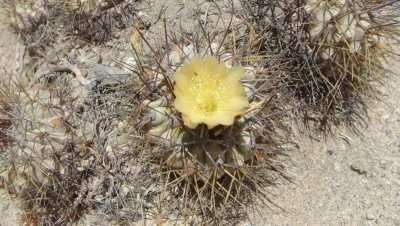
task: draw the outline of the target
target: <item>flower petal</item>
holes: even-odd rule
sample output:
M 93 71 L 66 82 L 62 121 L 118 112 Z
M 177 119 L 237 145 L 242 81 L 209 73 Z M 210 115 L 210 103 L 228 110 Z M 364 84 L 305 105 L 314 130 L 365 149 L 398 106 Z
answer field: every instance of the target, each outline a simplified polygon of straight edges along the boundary
M 182 116 L 182 120 L 183 120 L 185 125 L 189 128 L 191 129 L 195 129 L 199 124 L 200 123 L 194 123 L 190 118 L 190 117 L 184 114 Z
M 193 58 L 192 63 L 182 66 L 181 70 L 174 74 L 175 84 L 174 91 L 176 98 L 173 104 L 177 110 L 182 113 L 182 118 L 186 126 L 192 129 L 196 128 L 199 124 L 204 123 L 211 129 L 218 125 L 229 125 L 233 124 L 235 117 L 243 113 L 246 107 L 248 107 L 249 103 L 245 95 L 244 88 L 240 81 L 244 72 L 241 67 L 235 67 L 228 71 L 223 63 L 219 64 L 216 58 L 211 56 L 207 56 L 203 59 L 197 57 Z
M 218 125 L 224 125 L 229 126 L 227 125 L 232 125 L 236 116 L 236 114 L 231 114 L 231 112 L 225 112 L 221 111 L 219 112 L 218 112 L 213 116 L 209 118 L 206 119 L 204 123 L 207 125 L 208 129 L 211 129 Z
M 244 73 L 244 69 L 241 67 L 233 67 L 228 71 L 228 75 L 226 81 L 230 84 L 234 84 L 238 82 L 239 82 L 242 77 Z
M 177 72 L 173 74 L 175 75 L 173 75 L 176 85 L 180 87 L 181 89 L 189 87 L 188 86 L 188 81 L 186 76 L 180 71 Z
M 178 111 L 184 114 L 191 114 L 192 112 L 193 106 L 193 102 L 185 98 L 180 96 L 181 95 L 177 95 L 177 97 L 174 102 L 173 105 Z
M 249 102 L 248 99 L 244 96 L 234 96 L 226 102 L 222 103 L 221 106 L 221 111 L 230 112 L 234 112 L 237 114 L 241 114 L 242 111 L 249 106 Z
M 243 96 L 245 95 L 245 91 L 244 87 L 241 83 L 237 82 L 237 83 L 230 86 L 227 86 L 227 92 L 226 92 L 229 97 L 236 96 Z
M 211 75 L 217 75 L 219 74 L 218 67 L 219 69 L 219 65 L 218 62 L 216 58 L 211 56 L 212 55 L 207 55 L 204 60 L 204 68 L 202 69 L 206 69 L 208 73 L 206 74 Z
M 190 66 L 190 67 L 188 72 L 193 76 L 203 75 L 205 70 L 206 66 L 201 58 L 197 57 L 194 57 L 192 62 L 194 63 L 187 65 Z

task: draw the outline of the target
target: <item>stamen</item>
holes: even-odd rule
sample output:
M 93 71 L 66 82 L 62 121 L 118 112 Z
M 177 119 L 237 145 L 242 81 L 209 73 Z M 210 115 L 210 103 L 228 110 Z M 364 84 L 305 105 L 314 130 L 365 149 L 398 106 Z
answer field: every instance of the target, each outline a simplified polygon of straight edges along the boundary
M 218 103 L 226 98 L 225 94 L 227 89 L 222 83 L 222 81 L 217 74 L 209 75 L 211 74 L 204 74 L 199 76 L 196 72 L 195 75 L 192 79 L 192 86 L 190 87 L 190 91 L 195 98 L 195 105 L 197 110 L 201 112 L 205 115 L 209 116 L 213 114 L 217 111 L 218 107 Z

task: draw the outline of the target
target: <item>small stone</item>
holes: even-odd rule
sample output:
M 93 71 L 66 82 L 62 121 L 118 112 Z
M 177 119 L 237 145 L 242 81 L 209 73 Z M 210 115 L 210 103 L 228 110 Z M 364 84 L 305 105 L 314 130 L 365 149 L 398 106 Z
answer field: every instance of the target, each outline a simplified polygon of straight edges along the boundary
M 220 46 L 216 43 L 211 43 L 211 48 L 214 53 L 216 53 L 219 47 Z
M 111 159 L 115 159 L 115 155 L 113 149 L 109 144 L 106 148 L 106 152 L 108 157 Z
M 387 170 L 387 162 L 385 160 L 381 160 L 380 163 L 381 168 L 385 170 L 386 168 Z
M 366 170 L 360 165 L 356 163 L 355 163 L 351 165 L 350 168 L 353 171 L 361 175 L 366 174 L 367 172 L 367 170 Z
M 342 167 L 340 163 L 334 163 L 334 170 L 338 172 L 341 172 L 342 171 Z
M 126 185 L 122 185 L 121 191 L 121 195 L 124 197 L 125 197 L 130 193 L 131 189 Z
M 334 151 L 329 149 L 326 151 L 329 156 L 332 156 L 334 152 L 332 152 Z
M 103 201 L 104 197 L 101 195 L 97 195 L 99 196 L 95 196 L 94 198 L 97 202 L 101 203 Z
M 114 38 L 118 39 L 119 38 L 122 36 L 121 32 L 118 32 L 114 34 Z
M 256 76 L 257 70 L 253 67 L 244 67 L 244 74 L 243 74 L 241 79 L 243 80 L 250 81 L 250 82 L 256 78 Z
M 130 72 L 130 69 L 135 68 L 136 68 L 137 64 L 137 63 L 134 57 L 129 57 L 125 63 L 131 68 L 125 67 L 124 66 L 124 71 L 129 72 Z
M 115 45 L 111 42 L 107 42 L 105 45 L 108 47 L 113 47 Z
M 181 60 L 180 55 L 178 51 L 172 51 L 169 56 L 169 58 L 171 65 L 177 65 L 179 64 Z
M 120 132 L 124 131 L 125 128 L 127 128 L 127 126 L 126 122 L 120 121 L 119 121 L 117 125 L 118 131 Z
M 193 57 L 195 54 L 195 49 L 193 45 L 191 44 L 187 46 L 183 46 L 183 48 L 182 48 L 184 56 L 188 57 L 186 58 L 189 59 L 193 58 Z
M 371 211 L 368 211 L 366 215 L 366 219 L 369 220 L 375 220 L 375 216 L 373 215 Z

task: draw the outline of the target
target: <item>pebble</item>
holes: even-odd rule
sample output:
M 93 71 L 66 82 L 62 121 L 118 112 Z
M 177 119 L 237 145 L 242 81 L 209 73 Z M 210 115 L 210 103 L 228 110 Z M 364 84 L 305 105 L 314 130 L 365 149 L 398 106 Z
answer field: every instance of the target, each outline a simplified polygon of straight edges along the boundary
M 245 71 L 242 77 L 242 80 L 249 80 L 250 82 L 256 78 L 256 69 L 253 67 L 245 67 L 245 69 L 244 67 Z
M 366 219 L 369 220 L 375 220 L 376 217 L 373 215 L 371 211 L 368 211 L 366 215 Z
M 113 149 L 109 144 L 106 148 L 106 152 L 108 157 L 111 159 L 115 159 L 115 155 Z
M 382 169 L 386 170 L 387 169 L 387 165 L 388 165 L 386 161 L 384 160 L 380 160 L 380 165 Z
M 367 170 L 366 170 L 360 165 L 356 163 L 354 165 L 353 163 L 350 167 L 351 170 L 361 175 L 368 173 L 367 172 Z
M 113 47 L 114 45 L 114 43 L 113 43 L 109 41 L 109 43 L 108 41 L 105 45 L 108 47 Z
M 342 167 L 340 163 L 334 163 L 334 170 L 338 172 L 341 172 L 342 171 Z
M 114 38 L 118 39 L 119 38 L 120 38 L 122 34 L 120 33 L 122 32 L 117 32 L 114 34 Z
M 130 72 L 130 69 L 128 69 L 131 68 L 135 68 L 137 65 L 137 63 L 134 57 L 129 57 L 125 63 L 128 65 L 129 65 L 129 68 L 128 67 L 124 67 L 124 69 L 123 70 L 127 72 Z

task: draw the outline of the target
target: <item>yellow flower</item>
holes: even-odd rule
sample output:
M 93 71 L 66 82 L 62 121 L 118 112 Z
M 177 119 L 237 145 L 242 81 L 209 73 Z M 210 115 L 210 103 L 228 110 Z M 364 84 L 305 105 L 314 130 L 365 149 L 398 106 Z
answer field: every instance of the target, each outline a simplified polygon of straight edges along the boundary
M 235 117 L 243 113 L 245 109 L 249 104 L 244 92 L 244 86 L 239 82 L 244 72 L 243 67 L 235 67 L 227 71 L 224 64 L 218 64 L 218 60 L 211 56 L 207 56 L 203 59 L 195 57 L 192 63 L 184 65 L 179 71 L 175 72 L 174 77 L 175 83 L 174 92 L 176 97 L 174 105 L 177 110 L 182 113 L 182 118 L 186 126 L 192 129 L 196 128 L 199 124 L 204 123 L 211 129 L 218 125 L 232 125 Z

